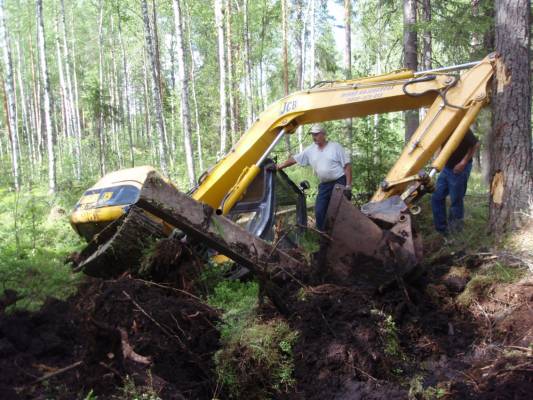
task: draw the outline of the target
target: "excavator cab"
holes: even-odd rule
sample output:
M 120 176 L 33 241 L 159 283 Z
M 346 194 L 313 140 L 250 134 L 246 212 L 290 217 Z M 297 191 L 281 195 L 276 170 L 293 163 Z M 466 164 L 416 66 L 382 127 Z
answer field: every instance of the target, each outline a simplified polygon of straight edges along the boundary
M 228 217 L 254 235 L 270 242 L 278 242 L 279 248 L 295 247 L 299 244 L 301 236 L 307 223 L 307 215 L 305 194 L 303 189 L 299 187 L 282 171 L 276 171 L 272 168 L 273 162 L 267 159 L 263 164 L 259 173 L 250 185 L 242 199 L 236 203 L 228 215 Z

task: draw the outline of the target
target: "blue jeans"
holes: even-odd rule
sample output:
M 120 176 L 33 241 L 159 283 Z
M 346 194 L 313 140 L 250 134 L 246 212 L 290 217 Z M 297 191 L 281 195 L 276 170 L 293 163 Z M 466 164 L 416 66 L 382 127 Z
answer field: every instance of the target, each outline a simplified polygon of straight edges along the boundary
M 318 187 L 318 193 L 316 198 L 315 207 L 316 228 L 321 231 L 325 230 L 326 215 L 333 188 L 337 184 L 346 185 L 346 176 L 344 175 L 334 181 L 320 183 Z
M 464 198 L 467 188 L 467 184 L 472 167 L 472 162 L 469 162 L 463 171 L 459 174 L 455 174 L 452 169 L 445 167 L 439 175 L 436 185 L 436 189 L 432 196 L 431 201 L 434 225 L 436 230 L 441 233 L 446 234 L 450 230 L 457 231 L 462 229 L 464 216 Z M 447 219 L 446 206 L 446 197 L 450 196 L 451 204 Z

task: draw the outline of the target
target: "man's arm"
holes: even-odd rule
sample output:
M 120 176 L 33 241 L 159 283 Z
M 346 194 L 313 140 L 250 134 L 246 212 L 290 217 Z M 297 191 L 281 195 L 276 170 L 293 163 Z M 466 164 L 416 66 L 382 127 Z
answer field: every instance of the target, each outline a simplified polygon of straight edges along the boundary
M 351 187 L 352 185 L 352 174 L 351 163 L 347 163 L 344 167 L 344 169 L 346 177 L 346 185 L 347 187 Z
M 480 144 L 478 140 L 474 145 L 470 147 L 468 151 L 465 155 L 461 161 L 454 166 L 453 171 L 456 174 L 462 173 L 464 169 L 468 163 L 472 158 L 477 150 L 479 149 L 480 145 Z
M 295 164 L 296 164 L 296 160 L 291 156 L 285 161 L 280 164 L 277 164 L 276 166 L 276 170 L 281 170 L 285 168 L 289 167 Z

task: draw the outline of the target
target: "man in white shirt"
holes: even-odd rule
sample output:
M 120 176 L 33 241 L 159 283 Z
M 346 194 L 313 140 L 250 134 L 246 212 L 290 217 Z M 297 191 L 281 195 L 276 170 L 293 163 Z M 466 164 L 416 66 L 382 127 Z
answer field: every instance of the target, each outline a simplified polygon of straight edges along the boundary
M 310 133 L 314 143 L 306 148 L 300 153 L 294 156 L 289 157 L 286 161 L 276 166 L 277 170 L 281 170 L 292 165 L 297 164 L 304 166 L 310 165 L 320 180 L 315 206 L 316 228 L 321 231 L 325 231 L 325 220 L 326 214 L 333 188 L 337 184 L 345 186 L 345 193 L 350 199 L 352 180 L 352 173 L 351 169 L 350 156 L 340 144 L 327 141 L 325 129 L 319 124 L 316 124 L 311 127 Z

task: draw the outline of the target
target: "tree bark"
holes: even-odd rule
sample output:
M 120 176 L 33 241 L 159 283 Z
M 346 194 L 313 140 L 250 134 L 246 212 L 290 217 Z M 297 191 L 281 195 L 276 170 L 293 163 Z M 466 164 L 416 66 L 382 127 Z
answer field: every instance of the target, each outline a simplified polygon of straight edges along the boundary
M 37 34 L 41 75 L 43 83 L 43 94 L 45 131 L 47 140 L 48 166 L 48 183 L 50 193 L 55 193 L 56 189 L 56 163 L 54 147 L 54 134 L 52 122 L 51 110 L 50 89 L 45 46 L 42 0 L 36 0 Z
M 432 35 L 430 27 L 432 17 L 431 8 L 431 0 L 422 0 L 422 13 L 423 21 L 426 25 L 422 35 L 423 43 L 423 48 L 422 59 L 423 69 L 428 70 L 432 68 Z
M 404 65 L 407 68 L 416 71 L 418 67 L 417 56 L 417 36 L 415 27 L 417 20 L 416 15 L 416 0 L 403 0 L 403 43 Z M 407 142 L 415 131 L 418 126 L 419 120 L 418 111 L 410 110 L 405 112 L 405 142 Z
M 287 6 L 287 0 L 281 0 L 282 16 L 283 47 L 283 71 L 284 93 L 285 97 L 289 94 L 288 63 L 288 24 L 287 19 L 288 15 Z M 289 135 L 285 135 L 285 141 L 288 155 L 292 154 L 291 153 L 291 144 Z
M 158 151 L 160 167 L 164 175 L 168 175 L 168 171 L 166 158 L 165 125 L 163 113 L 162 94 L 160 88 L 160 84 L 158 74 L 157 61 L 155 57 L 155 47 L 149 20 L 148 9 L 146 0 L 141 1 L 145 35 L 146 48 L 150 62 L 152 79 L 152 97 L 153 97 L 156 110 L 156 116 L 158 135 Z
M 344 61 L 344 70 L 345 79 L 348 80 L 352 78 L 351 69 L 351 15 L 352 9 L 351 0 L 344 0 L 344 6 L 345 38 Z M 346 129 L 346 136 L 348 139 L 350 156 L 352 151 L 353 146 L 352 125 L 352 118 L 346 120 L 345 131 Z
M 200 171 L 204 171 L 203 155 L 202 146 L 200 127 L 200 123 L 198 105 L 196 93 L 195 76 L 195 69 L 196 69 L 192 47 L 192 42 L 190 29 L 191 19 L 187 8 L 187 20 L 188 44 L 189 54 L 191 61 L 191 68 L 190 72 L 191 78 L 191 83 L 192 97 L 194 105 L 195 119 L 195 126 L 197 145 L 197 156 L 198 158 Z
M 99 94 L 98 131 L 99 165 L 100 175 L 104 176 L 106 172 L 106 166 L 105 162 L 106 156 L 106 140 L 104 130 L 104 114 L 103 110 L 104 106 L 103 100 L 104 74 L 104 68 L 103 61 L 104 63 L 103 40 L 103 17 L 104 13 L 103 6 L 103 0 L 100 0 L 99 5 L 99 46 Z
M 0 0 L 0 45 L 2 48 L 3 67 L 5 75 L 4 86 L 6 119 L 6 123 L 11 145 L 11 158 L 14 188 L 18 191 L 20 187 L 19 145 L 18 134 L 16 127 L 15 100 L 13 71 L 11 53 L 8 41 L 6 22 L 4 1 Z
M 187 169 L 190 187 L 193 187 L 195 183 L 195 172 L 191 139 L 190 107 L 189 106 L 189 78 L 187 61 L 185 55 L 183 37 L 183 25 L 182 8 L 180 0 L 173 0 L 174 22 L 175 24 L 178 78 L 180 82 L 181 114 L 181 121 Z
M 228 76 L 228 90 L 229 112 L 230 121 L 229 121 L 231 144 L 233 145 L 236 141 L 237 132 L 235 100 L 235 77 L 233 59 L 232 26 L 232 0 L 226 0 L 226 49 Z
M 218 53 L 219 73 L 219 121 L 219 128 L 220 142 L 219 157 L 223 157 L 226 151 L 227 141 L 227 135 L 226 122 L 227 116 L 226 93 L 226 69 L 224 49 L 224 19 L 222 7 L 222 0 L 214 0 L 215 14 L 215 21 L 217 32 Z
M 119 40 L 121 48 L 122 58 L 122 63 L 124 82 L 124 89 L 123 87 L 126 113 L 126 123 L 128 135 L 129 150 L 130 156 L 130 162 L 131 168 L 135 166 L 134 146 L 133 142 L 132 121 L 132 117 L 130 99 L 130 82 L 127 58 L 126 51 L 123 39 L 122 32 L 122 28 L 120 11 L 119 9 L 118 22 L 118 30 Z
M 490 152 L 490 164 L 491 192 L 489 202 L 489 226 L 492 233 L 499 237 L 505 232 L 522 226 L 528 220 L 522 213 L 531 211 L 529 203 L 533 192 L 533 172 L 531 126 L 531 82 L 530 17 L 531 7 L 530 0 L 503 0 L 495 2 L 495 39 L 496 51 L 502 55 L 497 65 L 496 78 L 493 84 L 493 96 L 492 101 L 493 113 L 492 130 L 489 144 Z
M 255 113 L 253 101 L 252 90 L 252 83 L 251 58 L 250 43 L 249 20 L 249 0 L 243 0 L 244 34 L 245 66 L 245 86 L 246 108 L 247 109 L 246 116 L 246 125 L 245 130 L 249 129 L 253 123 L 255 117 L 254 113 Z

